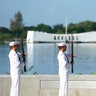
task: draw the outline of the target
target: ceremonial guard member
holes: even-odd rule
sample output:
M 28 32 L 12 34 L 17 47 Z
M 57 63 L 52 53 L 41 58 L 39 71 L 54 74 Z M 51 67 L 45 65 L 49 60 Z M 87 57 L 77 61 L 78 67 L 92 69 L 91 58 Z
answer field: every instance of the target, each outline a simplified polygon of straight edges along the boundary
M 66 44 L 64 43 L 60 43 L 58 44 L 59 52 L 57 58 L 58 58 L 59 68 L 59 72 L 60 82 L 59 95 L 60 96 L 68 96 L 68 70 L 70 63 L 69 65 L 69 60 L 70 54 L 67 54 L 65 53 L 66 49 Z
M 18 44 L 20 43 L 16 42 L 12 42 L 10 43 L 9 44 L 9 45 L 11 49 L 9 53 L 10 67 L 10 72 L 12 84 L 11 85 L 10 96 L 19 96 L 20 94 L 20 65 L 22 64 L 24 67 L 24 64 L 20 59 L 22 55 L 21 54 L 17 52 Z

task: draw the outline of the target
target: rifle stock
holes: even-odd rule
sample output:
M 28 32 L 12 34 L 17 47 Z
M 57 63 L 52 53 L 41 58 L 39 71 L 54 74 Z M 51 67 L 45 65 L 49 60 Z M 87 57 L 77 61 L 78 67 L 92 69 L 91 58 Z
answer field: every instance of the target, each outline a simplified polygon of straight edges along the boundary
M 71 64 L 71 70 L 72 74 L 74 71 L 74 67 L 72 63 Z

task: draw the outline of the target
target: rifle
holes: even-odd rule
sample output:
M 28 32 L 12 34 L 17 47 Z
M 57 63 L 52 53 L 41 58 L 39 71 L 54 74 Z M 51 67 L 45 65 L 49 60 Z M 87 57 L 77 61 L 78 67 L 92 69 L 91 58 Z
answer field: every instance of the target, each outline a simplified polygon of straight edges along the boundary
M 74 54 L 73 41 L 73 36 L 72 34 L 71 46 L 71 72 L 73 73 L 74 72 L 73 67 L 74 63 L 74 59 L 73 54 Z
M 23 62 L 25 63 L 24 68 L 24 72 L 26 72 L 26 61 L 24 49 L 22 37 L 22 31 L 21 33 L 21 46 L 22 52 Z

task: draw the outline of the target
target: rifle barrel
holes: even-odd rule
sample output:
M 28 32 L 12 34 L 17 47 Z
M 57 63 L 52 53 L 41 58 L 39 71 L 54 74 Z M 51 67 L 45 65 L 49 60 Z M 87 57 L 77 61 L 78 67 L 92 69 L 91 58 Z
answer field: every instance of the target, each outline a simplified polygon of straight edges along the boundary
M 74 68 L 73 63 L 74 65 L 74 60 L 73 56 L 74 52 L 72 51 L 74 51 L 73 44 L 73 35 L 72 35 L 71 48 L 71 72 L 73 73 L 74 72 L 73 68 L 74 70 L 73 66 Z
M 25 63 L 24 68 L 24 72 L 26 72 L 26 61 L 24 49 L 22 37 L 22 34 L 23 30 L 21 30 L 21 48 L 22 52 L 23 62 Z
M 26 60 L 25 55 L 24 48 L 22 40 L 21 41 L 22 52 L 23 62 L 25 63 L 24 68 L 24 72 L 26 72 Z

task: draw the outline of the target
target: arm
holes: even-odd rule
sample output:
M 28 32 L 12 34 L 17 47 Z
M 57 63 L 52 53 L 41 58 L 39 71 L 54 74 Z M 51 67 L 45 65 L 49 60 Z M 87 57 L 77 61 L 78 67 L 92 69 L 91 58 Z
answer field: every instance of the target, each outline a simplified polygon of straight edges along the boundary
M 65 55 L 61 54 L 63 55 L 59 55 L 58 58 L 60 66 L 61 67 L 64 69 L 64 68 L 68 68 L 68 66 L 69 66 Z

